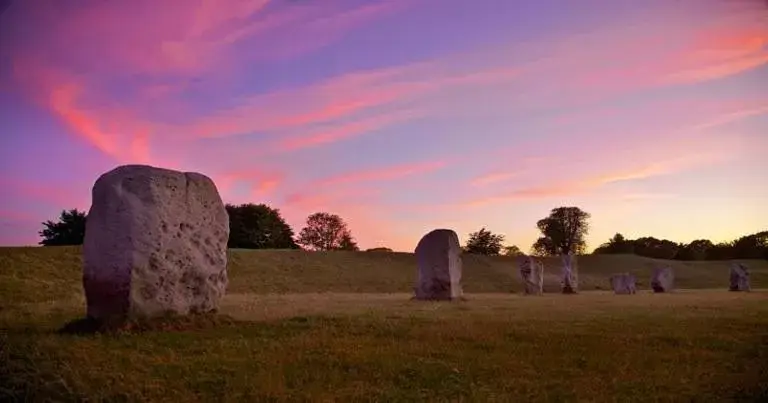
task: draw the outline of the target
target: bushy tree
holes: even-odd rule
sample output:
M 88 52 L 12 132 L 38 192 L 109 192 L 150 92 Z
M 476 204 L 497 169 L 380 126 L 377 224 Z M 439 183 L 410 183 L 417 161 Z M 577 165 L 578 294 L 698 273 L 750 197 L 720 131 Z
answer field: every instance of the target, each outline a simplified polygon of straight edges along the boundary
M 590 214 L 577 207 L 559 207 L 551 210 L 549 216 L 537 222 L 537 226 L 543 235 L 533 244 L 532 248 L 533 254 L 543 256 L 565 254 L 569 252 L 576 254 L 582 254 L 586 248 L 586 244 L 585 237 L 588 231 L 588 221 Z
M 732 246 L 734 258 L 743 259 L 768 259 L 768 231 L 764 231 L 741 237 L 734 241 Z
M 626 239 L 621 233 L 617 233 L 606 243 L 603 244 L 594 250 L 592 254 L 630 254 L 634 253 L 634 245 L 633 241 Z
M 698 239 L 700 240 L 695 240 L 687 244 L 681 244 L 675 258 L 678 260 L 706 260 L 710 251 L 715 245 L 711 241 L 704 239 Z
M 515 245 L 511 245 L 503 248 L 503 255 L 508 256 L 514 257 L 523 255 L 524 254 L 520 249 L 520 248 Z
M 264 204 L 250 204 L 233 205 L 227 204 L 225 207 L 229 215 L 230 227 L 230 234 L 228 242 L 228 248 L 261 249 L 299 249 L 293 238 L 294 233 L 291 227 L 285 222 L 278 209 L 272 208 Z
M 498 255 L 502 248 L 502 244 L 504 240 L 504 236 L 500 234 L 494 234 L 482 227 L 479 231 L 470 234 L 465 249 L 466 253 L 472 254 L 489 255 Z
M 38 243 L 44 246 L 81 245 L 84 241 L 86 222 L 86 212 L 82 212 L 75 209 L 69 210 L 62 210 L 58 222 L 48 221 L 42 223 L 45 228 L 38 233 L 43 239 Z
M 652 237 L 642 237 L 634 240 L 634 246 L 635 254 L 641 256 L 659 259 L 675 259 L 680 248 L 680 245 L 675 242 L 664 239 L 659 239 Z
M 297 243 L 311 250 L 320 250 L 324 251 L 333 250 L 359 250 L 346 224 L 339 215 L 323 212 L 319 212 L 311 215 L 307 218 L 306 225 L 300 232 Z
M 354 251 L 358 251 L 360 250 L 356 242 L 352 237 L 350 233 L 345 233 L 342 237 L 341 241 L 339 243 L 337 250 Z
M 390 248 L 386 247 L 374 247 L 376 248 L 371 248 L 364 250 L 367 252 L 392 252 L 394 251 Z

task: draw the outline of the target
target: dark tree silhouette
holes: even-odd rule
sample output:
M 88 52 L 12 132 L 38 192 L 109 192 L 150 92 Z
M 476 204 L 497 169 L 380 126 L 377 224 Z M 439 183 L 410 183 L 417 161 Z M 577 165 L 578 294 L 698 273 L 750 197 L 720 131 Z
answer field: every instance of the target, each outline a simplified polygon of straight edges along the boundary
M 225 207 L 229 215 L 230 233 L 228 244 L 228 248 L 261 249 L 298 249 L 299 247 L 293 239 L 294 234 L 292 228 L 285 222 L 278 209 L 272 208 L 264 204 L 254 204 L 233 205 L 227 204 Z
M 711 249 L 716 246 L 711 241 L 704 239 L 698 239 L 700 240 L 695 240 L 687 244 L 681 244 L 675 258 L 678 260 L 706 260 Z
M 559 207 L 551 210 L 550 215 L 547 217 L 538 221 L 537 226 L 543 235 L 536 241 L 532 247 L 534 254 L 539 255 L 554 255 L 565 254 L 569 252 L 576 254 L 582 254 L 586 248 L 586 244 L 585 237 L 588 231 L 588 221 L 590 214 L 581 210 L 577 207 Z
M 83 244 L 85 233 L 86 213 L 74 209 L 69 210 L 62 210 L 58 222 L 48 221 L 42 223 L 45 228 L 38 233 L 43 239 L 38 243 L 45 246 L 79 245 Z
M 358 251 L 360 250 L 356 242 L 349 233 L 345 233 L 342 237 L 341 241 L 339 242 L 339 246 L 337 250 L 354 251 Z
M 345 222 L 338 215 L 323 212 L 319 212 L 311 215 L 307 218 L 306 227 L 301 230 L 298 238 L 297 243 L 310 250 L 320 250 L 324 251 L 333 250 L 359 250 Z
M 734 241 L 732 245 L 732 253 L 735 258 L 742 259 L 768 259 L 768 231 L 763 231 L 754 234 L 741 237 Z
M 511 245 L 503 248 L 503 255 L 515 257 L 516 256 L 521 256 L 524 254 L 520 249 L 520 248 L 515 245 Z
M 659 239 L 652 237 L 642 237 L 634 240 L 634 250 L 636 255 L 659 259 L 675 259 L 680 248 L 680 245 L 672 241 L 664 239 Z
M 469 238 L 464 249 L 465 252 L 470 254 L 489 255 L 499 255 L 502 248 L 502 244 L 504 240 L 504 236 L 500 234 L 494 234 L 482 227 L 479 231 L 469 234 Z
M 392 252 L 394 251 L 390 248 L 386 247 L 374 247 L 376 248 L 371 248 L 364 250 L 367 252 Z
M 634 253 L 634 245 L 633 241 L 626 239 L 622 234 L 618 233 L 607 242 L 603 244 L 597 248 L 592 252 L 595 254 L 630 254 Z

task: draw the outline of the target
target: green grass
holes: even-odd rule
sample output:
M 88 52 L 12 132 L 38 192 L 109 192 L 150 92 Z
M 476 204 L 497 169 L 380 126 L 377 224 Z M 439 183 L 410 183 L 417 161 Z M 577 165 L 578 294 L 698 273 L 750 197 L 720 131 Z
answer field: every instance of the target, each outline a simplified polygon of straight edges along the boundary
M 768 399 L 768 266 L 765 262 L 747 262 L 752 270 L 754 293 L 727 293 L 728 266 L 726 262 L 673 263 L 681 290 L 667 295 L 647 292 L 647 279 L 655 261 L 631 256 L 589 256 L 578 259 L 584 293 L 569 296 L 552 293 L 537 297 L 522 297 L 513 260 L 504 258 L 465 257 L 464 285 L 467 302 L 419 302 L 409 300 L 416 265 L 413 255 L 394 253 L 306 253 L 294 251 L 231 251 L 230 290 L 221 305 L 222 318 L 201 317 L 169 322 L 170 331 L 146 329 L 112 334 L 78 335 L 57 333 L 63 325 L 83 315 L 79 248 L 0 248 L 0 400 L 41 401 L 337 401 L 759 401 Z M 623 271 L 635 272 L 644 283 L 638 295 L 618 296 L 594 288 L 607 288 L 607 275 Z M 555 290 L 558 281 L 549 266 L 548 289 Z

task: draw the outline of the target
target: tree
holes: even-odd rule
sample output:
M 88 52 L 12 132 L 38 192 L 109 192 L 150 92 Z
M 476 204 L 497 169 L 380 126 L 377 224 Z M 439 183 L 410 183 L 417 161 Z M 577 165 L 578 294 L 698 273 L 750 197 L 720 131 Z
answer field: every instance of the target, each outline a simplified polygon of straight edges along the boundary
M 46 227 L 38 233 L 44 239 L 38 243 L 45 246 L 79 245 L 83 244 L 84 240 L 86 223 L 86 213 L 74 209 L 68 210 L 62 210 L 59 218 L 59 222 L 48 221 L 41 223 Z
M 472 254 L 489 255 L 498 255 L 502 248 L 502 244 L 504 240 L 504 235 L 498 234 L 494 234 L 482 227 L 479 231 L 469 234 L 469 238 L 466 245 L 466 253 Z
M 652 237 L 642 237 L 635 240 L 634 243 L 635 254 L 641 256 L 659 259 L 675 259 L 680 248 L 680 245 L 675 242 L 664 239 L 659 239 Z
M 337 250 L 352 251 L 359 251 L 360 249 L 355 241 L 349 233 L 345 233 L 342 237 L 341 241 L 339 242 L 339 246 Z
M 550 215 L 547 217 L 538 221 L 537 225 L 543 236 L 538 239 L 532 247 L 534 254 L 543 256 L 565 254 L 569 252 L 576 254 L 580 254 L 584 252 L 586 248 L 586 244 L 585 237 L 588 231 L 588 221 L 590 214 L 581 210 L 577 207 L 559 207 L 551 210 Z
M 376 248 L 371 248 L 364 250 L 367 252 L 392 252 L 394 251 L 390 248 L 386 247 L 374 247 Z
M 293 238 L 294 232 L 281 216 L 279 211 L 264 204 L 254 204 L 233 205 L 227 204 L 225 207 L 229 215 L 230 229 L 228 248 L 261 249 L 299 249 Z
M 710 241 L 705 239 L 693 240 L 688 244 L 681 244 L 675 258 L 678 260 L 706 260 L 709 252 L 715 245 Z
M 524 254 L 516 245 L 512 245 L 503 248 L 503 254 L 506 256 L 516 257 L 517 256 L 521 256 Z
M 323 212 L 319 212 L 311 215 L 307 218 L 306 227 L 301 230 L 298 238 L 297 243 L 311 250 L 357 250 L 357 246 L 345 222 L 338 215 Z
M 617 232 L 608 242 L 603 244 L 594 250 L 592 254 L 630 254 L 634 253 L 634 245 L 633 241 L 625 239 L 623 235 Z
M 716 244 L 711 248 L 707 251 L 706 260 L 729 260 L 735 258 L 734 253 L 733 242 L 721 242 Z
M 741 237 L 734 241 L 732 246 L 734 258 L 741 259 L 768 259 L 768 231 L 764 231 Z

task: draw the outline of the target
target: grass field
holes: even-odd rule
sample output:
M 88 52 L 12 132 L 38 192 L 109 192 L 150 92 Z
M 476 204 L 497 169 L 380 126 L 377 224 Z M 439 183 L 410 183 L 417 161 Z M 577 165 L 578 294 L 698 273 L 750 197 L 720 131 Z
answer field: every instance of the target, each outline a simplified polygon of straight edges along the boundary
M 521 297 L 513 259 L 464 256 L 465 302 L 420 302 L 408 300 L 415 275 L 414 255 L 397 253 L 308 253 L 296 251 L 231 251 L 230 286 L 221 306 L 221 316 L 194 318 L 177 325 L 186 330 L 131 332 L 108 335 L 63 335 L 55 332 L 66 323 L 84 315 L 79 247 L 43 248 L 0 248 L 0 361 L 0 400 L 63 401 L 100 400 L 117 401 L 353 401 L 767 401 L 768 385 L 768 263 L 747 262 L 753 272 L 751 293 L 727 293 L 727 262 L 672 262 L 680 290 L 670 294 L 651 294 L 646 288 L 655 261 L 632 256 L 586 256 L 578 259 L 582 294 Z M 607 291 L 607 275 L 625 271 L 634 272 L 641 281 L 639 294 L 619 297 Z M 549 262 L 546 289 L 557 290 L 556 262 Z

